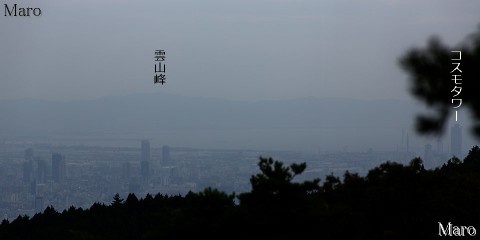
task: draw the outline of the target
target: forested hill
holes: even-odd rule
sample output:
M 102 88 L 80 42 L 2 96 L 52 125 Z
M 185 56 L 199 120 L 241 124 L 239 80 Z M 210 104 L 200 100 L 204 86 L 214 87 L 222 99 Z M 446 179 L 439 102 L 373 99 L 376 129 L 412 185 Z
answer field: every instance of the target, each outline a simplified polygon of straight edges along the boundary
M 317 179 L 303 182 L 294 182 L 294 177 L 305 170 L 306 164 L 294 164 L 287 166 L 270 158 L 260 158 L 259 164 L 260 172 L 251 177 L 252 191 L 237 196 L 208 188 L 198 193 L 189 193 L 183 196 L 148 195 L 140 200 L 132 193 L 124 199 L 116 195 L 110 205 L 95 204 L 89 209 L 70 208 L 60 213 L 51 207 L 31 218 L 22 215 L 12 221 L 4 220 L 0 226 L 0 239 L 71 239 L 214 239 L 429 239 L 442 238 L 438 234 L 463 234 L 467 236 L 480 227 L 480 147 L 473 147 L 464 161 L 452 157 L 447 164 L 432 170 L 425 170 L 420 158 L 413 159 L 408 166 L 388 161 L 370 170 L 365 177 L 346 172 L 342 179 L 332 175 L 321 181 Z M 455 232 L 456 226 L 468 226 L 461 231 Z

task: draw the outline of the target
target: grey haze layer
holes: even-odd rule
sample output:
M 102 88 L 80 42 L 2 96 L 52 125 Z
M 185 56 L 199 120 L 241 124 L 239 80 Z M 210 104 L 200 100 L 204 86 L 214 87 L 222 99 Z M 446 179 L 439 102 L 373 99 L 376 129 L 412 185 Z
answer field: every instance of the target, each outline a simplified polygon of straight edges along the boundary
M 150 138 L 153 143 L 181 146 L 209 148 L 289 149 L 294 150 L 366 150 L 371 147 L 380 150 L 393 150 L 402 140 L 402 128 L 404 131 L 403 142 L 407 133 L 412 134 L 414 116 L 420 108 L 415 102 L 396 100 L 372 100 L 299 98 L 291 100 L 250 102 L 188 97 L 162 94 L 145 94 L 119 97 L 105 97 L 94 100 L 64 102 L 26 99 L 0 101 L 0 134 L 4 137 L 16 137 L 35 138 L 39 141 L 48 140 L 59 143 L 117 145 L 119 141 L 127 141 L 121 144 L 136 146 L 139 139 Z M 413 134 L 410 139 L 413 144 Z

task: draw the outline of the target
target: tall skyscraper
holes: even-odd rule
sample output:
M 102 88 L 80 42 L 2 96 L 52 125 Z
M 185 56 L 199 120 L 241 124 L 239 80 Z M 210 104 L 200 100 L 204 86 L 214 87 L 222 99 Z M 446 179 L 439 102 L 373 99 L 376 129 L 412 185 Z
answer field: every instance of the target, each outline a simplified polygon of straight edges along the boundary
M 39 184 L 40 183 L 45 183 L 46 181 L 47 168 L 47 164 L 45 160 L 40 159 L 36 159 L 37 165 L 36 178 Z
M 150 144 L 148 140 L 142 140 L 141 143 L 141 162 L 145 161 L 150 162 Z
M 451 134 L 451 154 L 455 156 L 460 159 L 463 157 L 462 152 L 462 132 L 461 128 L 459 124 L 455 124 L 451 129 L 450 136 Z
M 53 153 L 52 156 L 52 179 L 56 182 L 62 182 L 65 180 L 66 174 L 66 168 L 65 157 L 62 155 L 58 153 Z
M 163 164 L 161 165 L 166 166 L 171 165 L 170 158 L 170 149 L 168 145 L 164 145 L 162 148 L 162 162 Z
M 29 183 L 32 179 L 33 175 L 33 161 L 27 161 L 23 162 L 23 180 L 25 183 Z
M 23 180 L 25 183 L 29 183 L 33 178 L 34 169 L 33 168 L 33 160 L 34 152 L 32 148 L 29 148 L 25 150 L 25 160 L 23 164 Z
M 37 187 L 36 180 L 35 178 L 32 182 L 31 180 L 30 187 L 30 194 L 35 195 L 36 195 L 37 191 Z
M 147 161 L 142 161 L 141 164 L 141 171 L 140 173 L 143 180 L 147 180 L 149 179 L 150 171 L 149 162 Z

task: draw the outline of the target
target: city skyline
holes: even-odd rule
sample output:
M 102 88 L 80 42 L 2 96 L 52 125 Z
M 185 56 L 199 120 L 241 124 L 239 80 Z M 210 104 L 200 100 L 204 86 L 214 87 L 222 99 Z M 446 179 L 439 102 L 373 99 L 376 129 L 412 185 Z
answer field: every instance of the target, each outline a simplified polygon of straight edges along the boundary
M 101 239 L 208 238 L 233 239 L 312 238 L 362 239 L 391 237 L 402 239 L 410 233 L 416 238 L 450 235 L 452 223 L 463 224 L 469 235 L 475 235 L 479 213 L 478 205 L 480 182 L 480 102 L 476 97 L 480 40 L 480 1 L 462 0 L 374 0 L 370 1 L 286 0 L 177 1 L 173 0 L 105 1 L 25 0 L 17 3 L 7 0 L 0 24 L 0 202 L 0 238 L 90 238 Z
M 103 202 L 110 203 L 112 196 L 116 193 L 126 194 L 135 193 L 139 196 L 144 196 L 149 193 L 185 194 L 189 191 L 196 191 L 212 186 L 228 192 L 236 192 L 249 191 L 247 178 L 255 172 L 256 162 L 259 156 L 272 156 L 286 163 L 295 162 L 306 162 L 308 166 L 307 170 L 299 179 L 305 179 L 328 176 L 333 173 L 339 177 L 346 171 L 364 176 L 370 168 L 387 161 L 408 165 L 414 157 L 421 157 L 426 169 L 439 168 L 450 159 L 449 150 L 444 151 L 440 141 L 435 147 L 431 144 L 425 144 L 425 152 L 404 148 L 389 152 L 370 150 L 365 152 L 345 151 L 318 152 L 314 154 L 305 152 L 232 149 L 228 150 L 208 149 L 196 149 L 153 144 L 150 149 L 151 155 L 150 162 L 138 160 L 145 150 L 146 140 L 137 140 L 137 146 L 129 148 L 123 147 L 75 146 L 52 146 L 29 143 L 0 143 L 0 150 L 0 214 L 33 214 L 43 207 L 52 205 L 59 210 L 65 209 L 72 205 L 79 207 L 88 207 L 95 202 Z M 457 143 L 448 141 L 448 145 Z M 169 161 L 165 164 L 166 155 Z M 24 177 L 29 174 L 28 180 Z M 48 163 L 45 159 L 51 159 Z

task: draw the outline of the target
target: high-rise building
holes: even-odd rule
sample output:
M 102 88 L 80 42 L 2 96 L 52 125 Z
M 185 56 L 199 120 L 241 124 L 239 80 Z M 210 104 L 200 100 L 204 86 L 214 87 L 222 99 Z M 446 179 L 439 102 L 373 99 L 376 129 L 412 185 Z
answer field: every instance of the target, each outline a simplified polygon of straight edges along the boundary
M 56 182 L 62 182 L 65 180 L 66 174 L 66 168 L 65 157 L 62 155 L 58 153 L 53 153 L 52 156 L 52 179 Z
M 150 144 L 148 140 L 142 140 L 141 143 L 141 162 L 145 161 L 150 162 Z
M 170 156 L 170 149 L 168 145 L 164 145 L 162 148 L 162 165 L 165 166 L 171 165 Z
M 455 156 L 460 159 L 463 157 L 462 154 L 462 132 L 461 128 L 459 124 L 455 124 L 451 129 L 450 136 L 451 134 L 451 153 L 454 157 Z
M 32 148 L 29 148 L 25 150 L 25 162 L 23 162 L 23 180 L 25 183 L 29 183 L 33 178 L 33 171 L 34 173 L 33 164 L 34 152 Z
M 29 161 L 31 160 L 23 162 L 23 180 L 25 183 L 29 183 L 32 180 L 33 176 L 33 161 Z
M 149 166 L 149 162 L 147 161 L 142 161 L 141 164 L 141 175 L 144 180 L 148 180 L 149 176 L 150 169 Z
M 37 165 L 36 178 L 39 184 L 40 183 L 44 183 L 46 182 L 47 168 L 47 164 L 45 160 L 40 159 L 36 159 Z
M 36 180 L 35 178 L 32 182 L 31 180 L 30 187 L 30 194 L 35 195 L 37 194 L 37 185 Z

